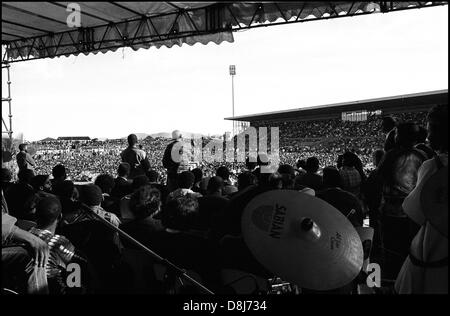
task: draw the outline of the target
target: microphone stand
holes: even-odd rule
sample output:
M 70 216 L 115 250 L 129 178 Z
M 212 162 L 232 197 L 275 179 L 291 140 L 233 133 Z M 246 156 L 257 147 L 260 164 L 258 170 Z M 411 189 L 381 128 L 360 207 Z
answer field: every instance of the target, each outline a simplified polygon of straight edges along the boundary
M 183 270 L 178 267 L 167 259 L 163 258 L 147 247 L 141 243 L 119 228 L 115 226 L 97 214 L 93 211 L 87 206 L 83 205 L 85 209 L 89 212 L 89 215 L 92 215 L 103 224 L 119 234 L 119 235 L 123 237 L 128 241 L 152 256 L 168 267 L 175 272 L 178 276 L 183 277 L 193 283 L 194 285 L 208 294 L 215 294 L 213 292 L 197 281 L 191 277 Z

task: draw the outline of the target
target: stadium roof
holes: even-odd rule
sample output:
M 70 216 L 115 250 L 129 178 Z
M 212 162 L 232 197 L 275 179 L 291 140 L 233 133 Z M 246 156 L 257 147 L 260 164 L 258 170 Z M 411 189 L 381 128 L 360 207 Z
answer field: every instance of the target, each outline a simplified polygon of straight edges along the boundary
M 266 120 L 280 120 L 309 119 L 331 117 L 340 116 L 342 112 L 365 110 L 372 111 L 381 110 L 385 113 L 393 113 L 403 111 L 406 109 L 413 111 L 428 109 L 430 107 L 437 104 L 448 104 L 448 89 L 444 90 L 440 90 L 418 93 L 379 98 L 323 105 L 287 110 L 239 116 L 224 118 L 227 120 L 244 121 L 248 122 Z
M 86 136 L 76 136 L 72 137 L 70 136 L 68 137 L 58 137 L 57 140 L 62 140 L 79 141 L 84 141 L 91 140 L 90 137 Z
M 2 54 L 2 62 L 13 62 L 44 58 L 53 58 L 57 56 L 65 56 L 113 51 L 123 47 L 130 47 L 134 50 L 143 48 L 179 45 L 200 43 L 205 44 L 212 42 L 219 44 L 224 41 L 233 42 L 233 31 L 265 26 L 376 13 L 428 7 L 449 4 L 443 1 L 427 2 L 364 2 L 343 1 L 339 2 L 75 2 L 2 2 L 2 44 L 5 48 Z

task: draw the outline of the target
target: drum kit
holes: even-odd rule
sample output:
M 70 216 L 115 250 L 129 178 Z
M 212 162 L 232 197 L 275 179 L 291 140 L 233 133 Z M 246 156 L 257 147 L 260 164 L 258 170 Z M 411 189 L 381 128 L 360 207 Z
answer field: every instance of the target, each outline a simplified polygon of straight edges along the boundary
M 363 246 L 359 233 L 345 216 L 335 208 L 326 202 L 313 196 L 292 190 L 274 190 L 260 194 L 250 201 L 244 211 L 241 223 L 244 240 L 255 258 L 268 270 L 285 281 L 290 282 L 302 288 L 318 291 L 325 291 L 337 289 L 349 285 L 359 275 L 363 266 L 364 258 Z
M 369 227 L 361 227 L 355 228 L 345 216 L 335 208 L 321 199 L 304 193 L 291 190 L 273 190 L 261 194 L 253 198 L 246 206 L 242 216 L 241 225 L 244 241 L 253 255 L 265 268 L 276 276 L 299 287 L 316 291 L 326 291 L 341 288 L 351 283 L 366 272 L 373 235 L 373 229 Z M 441 172 L 437 172 L 424 182 L 420 196 L 420 202 L 426 220 L 447 239 L 448 233 L 448 170 L 445 166 Z

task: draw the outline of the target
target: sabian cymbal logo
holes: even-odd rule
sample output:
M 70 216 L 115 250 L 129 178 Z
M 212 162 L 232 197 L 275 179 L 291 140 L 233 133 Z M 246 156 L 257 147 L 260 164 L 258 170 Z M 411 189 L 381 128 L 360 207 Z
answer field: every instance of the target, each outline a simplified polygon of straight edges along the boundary
M 253 211 L 251 220 L 255 226 L 264 231 L 269 233 L 269 236 L 273 238 L 280 239 L 282 231 L 283 231 L 286 212 L 286 207 L 275 203 L 275 207 L 272 205 L 263 205 L 258 207 Z
M 331 250 L 334 250 L 335 248 L 339 248 L 342 241 L 342 237 L 337 231 L 336 234 L 337 235 L 330 237 L 330 246 Z
M 286 213 L 286 208 L 287 207 L 276 204 L 275 211 L 273 216 L 271 228 L 270 233 L 270 237 L 278 239 L 280 239 L 284 226 L 284 222 Z

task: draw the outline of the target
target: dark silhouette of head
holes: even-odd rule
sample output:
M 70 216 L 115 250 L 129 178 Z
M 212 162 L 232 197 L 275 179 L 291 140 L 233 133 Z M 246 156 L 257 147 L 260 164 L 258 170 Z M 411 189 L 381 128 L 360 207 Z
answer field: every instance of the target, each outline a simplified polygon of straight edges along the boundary
M 195 181 L 194 179 L 195 183 L 200 182 L 203 176 L 203 172 L 202 169 L 198 168 L 196 168 L 191 171 L 194 175 L 195 177 Z
M 61 218 L 62 208 L 61 204 L 58 198 L 51 196 L 40 199 L 36 206 L 36 217 L 37 227 L 41 228 L 45 228 L 51 225 L 57 221 Z
M 220 177 L 225 181 L 229 180 L 230 173 L 228 168 L 224 166 L 220 166 L 216 171 L 216 175 Z
M 18 178 L 19 182 L 24 183 L 31 184 L 31 182 L 33 178 L 35 175 L 32 169 L 20 169 L 18 173 Z
M 428 140 L 433 150 L 441 152 L 448 152 L 448 105 L 446 104 L 434 106 L 430 111 L 427 116 L 427 120 Z
M 146 175 L 149 180 L 150 183 L 154 183 L 158 182 L 159 178 L 159 174 L 156 170 L 152 169 L 146 172 Z
M 223 178 L 219 176 L 216 176 L 209 179 L 207 187 L 207 193 L 210 194 L 215 194 L 219 193 L 220 195 L 222 194 L 222 190 L 224 186 L 224 182 Z
M 33 187 L 35 191 L 41 191 L 50 192 L 52 188 L 51 185 L 51 183 L 49 175 L 35 175 L 37 176 L 33 177 L 30 183 Z
M 395 139 L 395 143 L 397 147 L 408 148 L 410 148 L 417 144 L 417 140 L 419 139 L 420 130 L 419 126 L 415 123 L 411 122 L 406 122 L 398 125 L 396 129 Z
M 117 171 L 119 177 L 125 177 L 125 178 L 129 176 L 131 167 L 130 168 L 130 164 L 126 162 L 121 162 L 123 163 L 120 163 L 118 168 Z
M 129 147 L 131 147 L 135 146 L 138 142 L 137 136 L 134 134 L 130 134 L 127 138 L 128 143 Z
M 193 173 L 189 171 L 184 171 L 178 175 L 178 185 L 180 188 L 187 189 L 191 189 L 194 184 L 195 177 Z
M 240 174 L 239 173 L 238 180 L 238 190 L 241 191 L 246 188 L 252 185 L 256 185 L 257 183 L 257 177 L 252 173 L 247 171 Z
M 169 200 L 162 212 L 162 224 L 167 228 L 179 230 L 183 231 L 198 227 L 199 223 L 199 207 L 198 202 L 196 198 L 190 194 L 185 195 L 181 195 Z
M 102 191 L 102 193 L 105 193 L 110 194 L 112 191 L 115 185 L 115 183 L 114 179 L 111 175 L 107 174 L 100 174 L 96 179 L 94 183 L 96 185 L 100 187 Z
M 27 144 L 22 143 L 22 144 L 19 145 L 19 150 L 22 151 L 26 151 L 27 149 Z
M 392 116 L 384 116 L 382 119 L 382 129 L 383 133 L 387 133 L 391 131 L 392 129 L 396 127 L 397 123 L 397 120 Z
M 317 157 L 309 157 L 306 162 L 305 169 L 308 173 L 315 173 L 318 171 L 319 167 L 319 161 Z
M 326 188 L 340 187 L 341 185 L 341 177 L 338 169 L 332 166 L 328 166 L 323 169 L 323 186 Z
M 66 168 L 61 164 L 57 164 L 57 165 L 53 167 L 52 172 L 53 177 L 55 180 L 62 181 L 66 179 L 67 177 Z

